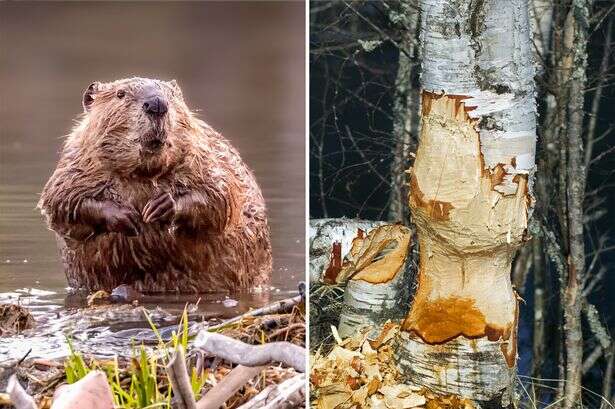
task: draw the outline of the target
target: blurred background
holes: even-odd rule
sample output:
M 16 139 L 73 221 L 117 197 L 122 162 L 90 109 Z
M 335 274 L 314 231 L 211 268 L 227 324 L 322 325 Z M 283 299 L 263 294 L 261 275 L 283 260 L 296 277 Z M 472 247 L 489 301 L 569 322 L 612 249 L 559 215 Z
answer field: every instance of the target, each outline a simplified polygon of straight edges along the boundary
M 305 101 L 305 53 L 304 2 L 214 3 L 43 3 L 3 2 L 0 10 L 0 293 L 10 294 L 28 287 L 54 292 L 59 300 L 65 292 L 66 282 L 59 260 L 54 237 L 35 208 L 42 188 L 55 167 L 64 137 L 73 125 L 72 121 L 81 111 L 81 95 L 92 81 L 110 81 L 124 77 L 141 76 L 178 81 L 189 106 L 233 143 L 254 172 L 266 198 L 272 235 L 275 269 L 271 284 L 280 291 L 293 290 L 304 275 Z

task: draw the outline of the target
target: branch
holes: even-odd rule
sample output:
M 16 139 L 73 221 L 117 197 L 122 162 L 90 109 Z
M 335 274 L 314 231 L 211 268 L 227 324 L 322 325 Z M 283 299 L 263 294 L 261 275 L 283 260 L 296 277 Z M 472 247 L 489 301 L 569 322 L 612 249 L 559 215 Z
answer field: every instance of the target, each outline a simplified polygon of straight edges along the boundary
M 16 375 L 12 375 L 8 381 L 7 390 L 11 400 L 16 409 L 37 409 L 37 406 L 34 400 L 23 388 L 17 379 Z
M 300 372 L 305 372 L 305 359 L 306 353 L 305 349 L 301 347 L 288 342 L 277 342 L 260 345 L 250 345 L 218 333 L 211 333 L 207 331 L 201 331 L 197 336 L 194 342 L 195 347 L 202 349 L 207 353 L 221 358 L 227 361 L 237 364 L 250 367 L 266 365 L 272 362 L 280 362 Z
M 245 318 L 265 315 L 282 313 L 290 310 L 304 300 L 304 294 L 300 294 L 300 295 L 273 303 L 261 308 L 255 309 L 216 325 L 212 326 L 207 326 L 203 329 L 206 331 L 214 331 L 238 322 Z M 300 292 L 302 287 L 300 283 Z
M 187 368 L 186 367 L 183 347 L 179 344 L 166 368 L 167 374 L 175 397 L 177 398 L 178 409 L 196 409 L 196 404 Z
M 584 376 L 590 369 L 591 369 L 598 359 L 602 356 L 603 352 L 603 349 L 601 345 L 597 345 L 592 351 L 584 360 L 582 366 L 582 372 Z
M 236 367 L 224 378 L 209 391 L 205 395 L 196 405 L 196 409 L 218 409 L 232 396 L 250 380 L 258 375 L 265 368 L 264 366 L 252 367 L 240 366 Z
M 305 394 L 304 387 L 306 379 L 304 374 L 299 374 L 279 384 L 270 385 L 249 401 L 237 409 L 289 409 L 301 406 L 305 401 Z
M 595 141 L 597 120 L 598 116 L 604 83 L 609 66 L 610 54 L 610 44 L 613 19 L 609 19 L 606 37 L 604 41 L 603 54 L 598 76 L 598 82 L 592 103 L 591 112 L 587 132 L 587 141 L 585 149 L 585 176 L 586 178 L 592 163 L 593 149 Z
M 583 311 L 585 314 L 589 324 L 590 329 L 597 339 L 604 350 L 610 348 L 612 342 L 607 330 L 604 326 L 601 321 L 597 310 L 594 305 L 585 300 L 583 304 Z

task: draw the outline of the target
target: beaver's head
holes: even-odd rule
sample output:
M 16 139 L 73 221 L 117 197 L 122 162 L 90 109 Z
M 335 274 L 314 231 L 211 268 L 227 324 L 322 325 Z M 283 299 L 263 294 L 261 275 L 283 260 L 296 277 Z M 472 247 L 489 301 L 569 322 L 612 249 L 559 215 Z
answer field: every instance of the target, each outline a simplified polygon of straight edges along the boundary
M 182 157 L 182 148 L 191 125 L 190 112 L 184 102 L 180 88 L 174 80 L 169 82 L 143 78 L 130 78 L 108 83 L 93 82 L 83 94 L 83 105 L 85 113 L 84 130 L 86 144 L 95 146 L 97 155 L 106 167 L 123 174 L 132 174 L 136 176 L 153 176 L 162 173 L 177 162 Z

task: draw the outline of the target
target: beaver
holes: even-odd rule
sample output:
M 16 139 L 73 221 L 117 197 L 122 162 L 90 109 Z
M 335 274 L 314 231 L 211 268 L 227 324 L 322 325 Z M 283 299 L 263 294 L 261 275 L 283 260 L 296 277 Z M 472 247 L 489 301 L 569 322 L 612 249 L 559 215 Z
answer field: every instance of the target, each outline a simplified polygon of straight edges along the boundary
M 195 116 L 185 104 L 178 82 L 139 78 L 129 78 L 108 83 L 94 82 L 84 92 L 82 101 L 84 110 L 64 144 L 57 167 L 44 188 L 38 206 L 56 235 L 69 285 L 74 288 L 110 291 L 118 285 L 127 284 L 144 293 L 167 292 L 189 293 L 247 289 L 267 283 L 271 270 L 271 244 L 263 196 L 253 174 L 227 139 Z

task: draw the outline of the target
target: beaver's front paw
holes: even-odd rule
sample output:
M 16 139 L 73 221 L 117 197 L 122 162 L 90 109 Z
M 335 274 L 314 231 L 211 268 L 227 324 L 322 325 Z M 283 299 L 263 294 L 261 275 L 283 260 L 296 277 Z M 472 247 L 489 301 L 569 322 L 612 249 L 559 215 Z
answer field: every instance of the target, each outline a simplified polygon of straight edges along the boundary
M 104 203 L 102 209 L 104 229 L 109 232 L 113 232 L 122 233 L 129 236 L 137 236 L 140 232 L 139 226 L 140 220 L 140 214 L 134 209 L 130 207 L 123 207 L 108 203 Z
M 144 222 L 149 223 L 157 221 L 164 222 L 169 222 L 174 218 L 176 209 L 175 201 L 169 193 L 165 193 L 160 196 L 149 201 L 145 206 L 142 213 Z

